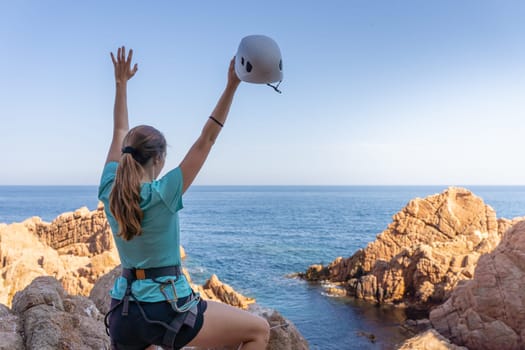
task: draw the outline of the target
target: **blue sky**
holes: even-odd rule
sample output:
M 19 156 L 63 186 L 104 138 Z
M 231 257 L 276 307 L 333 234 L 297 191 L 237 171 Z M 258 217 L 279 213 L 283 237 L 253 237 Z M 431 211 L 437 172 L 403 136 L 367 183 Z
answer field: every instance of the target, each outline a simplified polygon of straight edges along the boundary
M 196 183 L 203 185 L 496 185 L 525 184 L 525 135 L 525 1 L 270 1 L 258 2 L 236 1 L 0 1 L 0 148 L 2 152 L 0 184 L 97 184 L 111 136 L 114 91 L 113 68 L 108 53 L 123 44 L 134 49 L 139 71 L 129 84 L 128 101 L 131 125 L 147 123 L 161 129 L 169 141 L 167 168 L 176 167 L 199 133 L 224 87 L 228 63 L 243 36 L 260 33 L 274 38 L 282 50 L 284 68 L 283 95 L 261 85 L 241 84 L 225 127 Z

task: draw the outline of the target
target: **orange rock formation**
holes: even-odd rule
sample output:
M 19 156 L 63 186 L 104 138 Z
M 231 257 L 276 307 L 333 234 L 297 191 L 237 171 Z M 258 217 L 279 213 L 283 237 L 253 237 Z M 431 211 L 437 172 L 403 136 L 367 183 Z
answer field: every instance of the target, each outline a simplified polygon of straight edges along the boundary
M 426 308 L 446 300 L 459 281 L 471 279 L 478 260 L 481 255 L 492 251 L 499 243 L 503 233 L 517 220 L 497 219 L 495 211 L 467 189 L 457 188 L 450 188 L 442 193 L 430 196 L 424 199 L 415 199 L 393 217 L 393 222 L 369 245 L 348 258 L 340 257 L 327 266 L 313 265 L 301 276 L 309 280 L 327 280 L 338 283 L 346 288 L 348 295 L 378 303 L 393 303 L 404 302 L 410 305 Z

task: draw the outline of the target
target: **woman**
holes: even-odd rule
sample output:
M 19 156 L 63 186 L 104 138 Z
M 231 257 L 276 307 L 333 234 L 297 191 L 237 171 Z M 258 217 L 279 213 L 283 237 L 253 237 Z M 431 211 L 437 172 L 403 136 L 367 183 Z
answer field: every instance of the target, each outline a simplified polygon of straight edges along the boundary
M 179 231 L 178 210 L 182 209 L 182 196 L 198 174 L 226 120 L 235 92 L 240 82 L 234 71 L 234 59 L 230 63 L 226 87 L 201 133 L 178 167 L 171 170 L 160 179 L 156 179 L 164 166 L 166 154 L 166 142 L 163 135 L 153 127 L 142 125 L 129 130 L 127 103 L 127 84 L 137 71 L 137 65 L 131 66 L 132 50 L 127 54 L 124 47 L 118 49 L 116 57 L 111 53 L 115 73 L 116 87 L 113 136 L 99 188 L 99 199 L 104 203 L 106 215 L 111 227 L 121 260 L 123 271 L 111 290 L 112 302 L 109 318 L 109 328 L 113 349 L 146 349 L 151 344 L 160 345 L 166 349 L 178 349 L 184 346 L 195 346 L 210 347 L 241 344 L 242 350 L 265 349 L 269 335 L 269 325 L 265 319 L 222 303 L 201 300 L 199 296 L 194 294 L 181 270 L 181 261 L 179 249 Z

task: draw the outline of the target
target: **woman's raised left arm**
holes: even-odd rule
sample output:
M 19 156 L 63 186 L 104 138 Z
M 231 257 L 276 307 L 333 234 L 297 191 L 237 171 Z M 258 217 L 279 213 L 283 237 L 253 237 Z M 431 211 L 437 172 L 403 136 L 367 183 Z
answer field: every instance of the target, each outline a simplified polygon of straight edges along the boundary
M 130 49 L 126 59 L 125 46 L 117 49 L 117 56 L 116 59 L 112 52 L 110 54 L 114 66 L 116 89 L 114 109 L 114 115 L 113 134 L 112 139 L 108 153 L 106 163 L 119 160 L 122 152 L 122 142 L 129 129 L 127 101 L 127 86 L 128 80 L 132 78 L 138 70 L 138 67 L 136 63 L 131 69 L 131 63 L 133 54 L 133 50 Z

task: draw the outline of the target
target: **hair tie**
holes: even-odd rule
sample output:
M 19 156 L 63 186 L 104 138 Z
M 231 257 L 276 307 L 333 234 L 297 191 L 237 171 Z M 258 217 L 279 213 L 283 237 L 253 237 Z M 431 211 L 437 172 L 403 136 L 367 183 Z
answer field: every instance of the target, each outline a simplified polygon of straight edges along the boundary
M 136 151 L 133 147 L 129 146 L 127 146 L 122 149 L 122 154 L 128 153 L 132 155 L 134 157 L 136 153 Z

